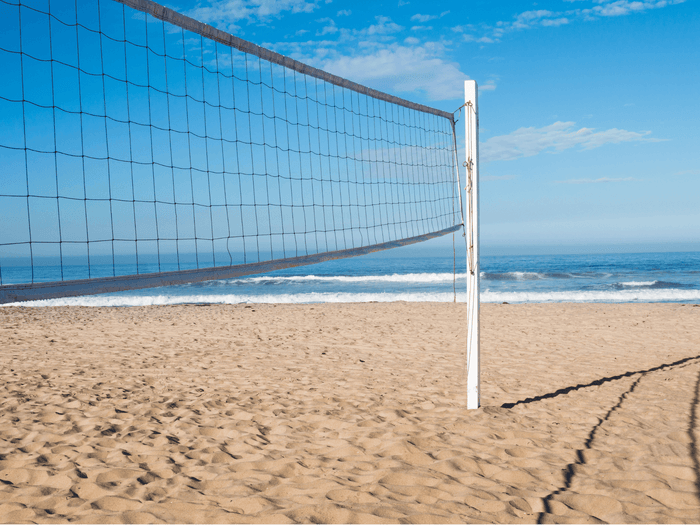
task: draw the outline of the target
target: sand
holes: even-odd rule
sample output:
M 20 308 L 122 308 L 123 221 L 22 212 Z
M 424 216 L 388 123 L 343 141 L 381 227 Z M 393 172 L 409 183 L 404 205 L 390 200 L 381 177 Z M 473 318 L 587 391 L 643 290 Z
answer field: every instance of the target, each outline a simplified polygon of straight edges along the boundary
M 700 312 L 698 305 L 652 304 L 483 305 L 482 409 L 466 411 L 464 377 L 465 307 L 451 304 L 374 303 L 353 305 L 234 305 L 115 308 L 0 308 L 0 520 L 4 522 L 376 522 L 380 523 L 459 522 L 672 522 L 700 522 L 699 476 Z

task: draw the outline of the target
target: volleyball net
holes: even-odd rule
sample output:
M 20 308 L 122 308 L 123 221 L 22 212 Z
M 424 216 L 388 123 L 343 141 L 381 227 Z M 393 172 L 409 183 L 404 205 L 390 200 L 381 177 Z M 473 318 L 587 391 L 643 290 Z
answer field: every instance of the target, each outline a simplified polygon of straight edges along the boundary
M 147 0 L 49 0 L 45 2 L 0 0 L 0 116 L 0 303 L 99 293 L 233 277 L 353 256 L 425 240 L 459 230 L 462 222 L 453 114 L 417 104 L 362 86 L 262 48 Z

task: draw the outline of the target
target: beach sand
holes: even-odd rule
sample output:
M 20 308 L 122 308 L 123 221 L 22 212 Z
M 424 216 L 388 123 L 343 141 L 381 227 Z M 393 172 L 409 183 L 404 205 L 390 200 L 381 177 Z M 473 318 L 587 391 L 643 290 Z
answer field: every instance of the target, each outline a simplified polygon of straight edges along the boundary
M 465 410 L 465 369 L 466 312 L 465 305 L 421 303 L 339 305 L 228 305 L 115 308 L 0 308 L 0 519 L 4 522 L 377 522 L 381 523 L 460 522 L 700 522 L 700 492 L 700 307 L 694 304 L 547 304 L 482 306 L 482 409 Z

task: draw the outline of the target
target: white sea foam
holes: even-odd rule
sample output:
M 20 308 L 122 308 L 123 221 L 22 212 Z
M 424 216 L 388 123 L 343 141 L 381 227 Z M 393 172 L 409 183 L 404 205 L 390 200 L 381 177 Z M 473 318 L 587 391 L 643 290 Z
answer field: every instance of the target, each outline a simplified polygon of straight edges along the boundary
M 232 284 L 236 283 L 245 284 L 280 284 L 297 282 L 301 283 L 316 282 L 372 283 L 377 282 L 412 283 L 429 283 L 452 282 L 454 278 L 454 273 L 414 273 L 410 274 L 375 275 L 355 276 L 326 276 L 316 275 L 294 276 L 265 276 L 225 281 L 221 281 L 227 284 Z M 457 279 L 466 279 L 466 273 L 456 273 Z
M 222 295 L 204 294 L 180 295 L 176 296 L 162 295 L 122 296 L 89 296 L 43 300 L 20 303 L 12 303 L 2 306 L 23 306 L 30 307 L 69 306 L 110 307 L 165 305 L 199 303 L 224 304 L 259 303 L 282 304 L 337 303 L 390 302 L 400 301 L 415 302 L 445 302 L 453 300 L 454 295 L 450 293 L 304 293 L 300 294 L 273 294 L 251 295 L 221 294 Z M 458 301 L 466 300 L 466 294 L 458 294 Z
M 452 282 L 455 276 L 453 273 L 446 272 L 444 273 L 422 273 L 379 275 L 347 276 L 332 276 L 314 275 L 292 276 L 265 276 L 219 281 L 225 284 L 274 284 L 319 282 L 368 283 L 382 282 L 403 283 L 437 283 Z M 533 280 L 544 279 L 549 276 L 543 273 L 514 271 L 514 272 L 495 273 L 483 272 L 479 273 L 482 279 L 510 280 Z M 456 273 L 456 279 L 466 279 L 466 273 Z
M 611 291 L 560 291 L 538 292 L 496 292 L 486 291 L 481 293 L 481 302 L 489 302 L 530 303 L 559 302 L 683 302 L 693 302 L 700 301 L 700 290 L 658 289 L 626 289 Z
M 492 280 L 515 280 L 519 281 L 524 280 L 538 280 L 547 278 L 546 274 L 535 272 L 530 272 L 514 271 L 512 272 L 495 273 L 487 272 L 481 272 L 479 276 L 483 279 Z
M 21 303 L 14 303 L 2 306 L 88 306 L 92 307 L 109 306 L 137 306 L 197 303 L 228 304 L 253 303 L 287 304 L 332 303 L 394 302 L 398 301 L 415 302 L 452 302 L 454 293 L 446 292 L 421 292 L 419 293 L 317 293 L 242 295 L 232 294 L 152 295 L 111 295 L 53 299 Z M 700 302 L 700 290 L 656 289 L 644 289 L 640 290 L 586 291 L 516 292 L 494 292 L 487 290 L 481 293 L 481 302 L 488 303 L 604 302 L 616 303 L 623 302 Z M 466 294 L 462 292 L 457 294 L 458 302 L 466 302 Z
M 620 285 L 625 286 L 634 287 L 647 286 L 651 286 L 655 285 L 658 281 L 654 280 L 656 281 L 635 281 L 623 282 L 619 283 Z

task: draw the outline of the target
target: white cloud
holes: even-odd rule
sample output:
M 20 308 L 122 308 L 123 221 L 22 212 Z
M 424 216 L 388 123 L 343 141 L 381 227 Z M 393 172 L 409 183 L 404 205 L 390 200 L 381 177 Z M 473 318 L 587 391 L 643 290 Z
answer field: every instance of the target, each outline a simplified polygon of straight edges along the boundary
M 497 86 L 496 85 L 495 80 L 488 80 L 483 84 L 479 85 L 478 89 L 480 90 L 478 91 L 491 91 L 495 90 Z
M 412 26 L 411 29 L 412 31 L 431 30 L 434 28 L 431 26 Z
M 332 24 L 327 26 L 326 26 L 318 33 L 317 34 L 321 36 L 328 34 L 333 34 L 338 32 L 338 28 L 334 25 L 336 24 Z
M 318 67 L 337 75 L 391 93 L 410 93 L 418 91 L 423 92 L 430 100 L 442 100 L 459 98 L 462 93 L 460 87 L 469 77 L 460 71 L 458 64 L 446 60 L 441 57 L 443 50 L 438 44 L 428 44 L 412 47 L 394 44 L 387 47 L 362 54 L 351 56 L 339 56 L 320 61 Z
M 475 28 L 471 26 L 456 26 L 451 29 L 456 32 L 465 33 L 464 40 L 469 42 L 486 43 L 498 42 L 504 35 L 510 32 L 543 27 L 556 27 L 572 23 L 578 20 L 594 20 L 603 17 L 622 16 L 665 7 L 676 4 L 683 3 L 687 0 L 593 0 L 596 5 L 589 8 L 560 11 L 540 10 L 528 10 L 515 15 L 512 20 L 497 21 L 493 26 L 483 26 L 479 34 L 473 34 Z M 576 2 L 582 0 L 565 0 L 569 2 Z M 466 34 L 468 30 L 473 33 Z
M 466 24 L 464 25 L 460 25 L 454 26 L 450 28 L 453 32 L 462 33 L 475 29 L 475 26 L 471 24 Z
M 567 24 L 570 22 L 568 18 L 564 17 L 560 17 L 562 18 L 553 18 L 545 19 L 541 21 L 541 25 L 545 27 L 554 27 Z
M 285 12 L 300 13 L 310 13 L 318 7 L 318 0 L 226 0 L 218 1 L 210 0 L 198 5 L 194 8 L 185 12 L 186 15 L 203 22 L 231 31 L 238 28 L 237 23 L 243 20 L 265 20 L 272 17 L 278 17 Z
M 365 33 L 370 36 L 379 35 L 384 35 L 401 31 L 403 27 L 393 22 L 390 18 L 383 16 L 376 16 L 375 19 L 377 23 L 370 26 L 365 30 L 360 31 L 359 33 Z
M 416 21 L 422 23 L 424 23 L 438 18 L 438 16 L 434 15 L 433 15 L 414 14 L 410 19 L 412 21 Z
M 574 129 L 575 122 L 557 122 L 541 128 L 521 128 L 507 135 L 493 137 L 485 141 L 481 146 L 482 159 L 486 162 L 497 160 L 512 160 L 523 157 L 529 157 L 544 152 L 557 152 L 576 147 L 586 150 L 596 148 L 608 144 L 614 144 L 626 142 L 657 142 L 661 139 L 648 138 L 649 132 L 634 132 L 613 128 L 608 130 L 595 132 L 592 128 Z
M 670 0 L 640 1 L 618 0 L 611 2 L 598 1 L 595 3 L 603 4 L 594 7 L 588 10 L 583 10 L 584 14 L 602 16 L 621 16 L 636 12 L 641 12 L 652 9 L 662 8 L 667 6 L 685 2 L 685 0 Z
M 545 19 L 551 18 L 555 14 L 550 11 L 546 10 L 532 10 L 523 12 L 516 16 L 515 22 L 512 22 L 512 27 L 520 29 L 526 28 L 533 24 Z
M 352 12 L 349 10 L 341 10 L 337 12 L 337 16 L 350 16 Z
M 335 49 L 337 42 L 330 40 L 308 40 L 301 42 L 288 41 L 282 42 L 263 42 L 261 46 L 280 52 L 300 61 L 317 67 L 321 60 L 330 56 L 334 56 L 336 52 Z
M 486 36 L 481 37 L 477 37 L 473 35 L 463 35 L 463 40 L 467 42 L 489 43 L 493 43 L 496 41 L 495 40 Z
M 461 71 L 459 64 L 448 58 L 444 43 L 424 42 L 407 33 L 406 29 L 385 16 L 376 16 L 372 24 L 363 28 L 354 29 L 338 27 L 329 19 L 320 19 L 326 27 L 317 35 L 332 35 L 332 38 L 302 41 L 285 40 L 269 45 L 272 49 L 320 69 L 379 90 L 413 99 L 422 95 L 429 100 L 459 100 L 462 96 L 463 81 L 470 77 Z
M 562 181 L 555 181 L 555 183 L 560 184 L 585 184 L 600 183 L 623 182 L 635 182 L 640 180 L 632 177 L 620 178 L 613 178 L 604 177 L 596 179 L 573 179 Z
M 337 33 L 339 30 L 334 20 L 330 18 L 325 18 L 317 20 L 319 22 L 327 24 L 322 28 L 320 32 L 317 32 L 317 35 L 323 36 L 324 35 Z
M 507 32 L 515 30 L 523 30 L 539 26 L 548 27 L 554 27 L 567 24 L 571 21 L 567 16 L 575 15 L 575 11 L 569 11 L 565 13 L 555 12 L 547 10 L 529 10 L 521 13 L 515 16 L 513 21 L 498 21 L 492 31 L 494 37 L 499 38 Z

